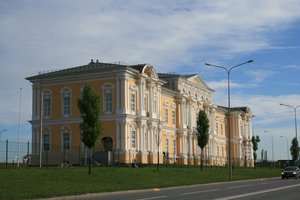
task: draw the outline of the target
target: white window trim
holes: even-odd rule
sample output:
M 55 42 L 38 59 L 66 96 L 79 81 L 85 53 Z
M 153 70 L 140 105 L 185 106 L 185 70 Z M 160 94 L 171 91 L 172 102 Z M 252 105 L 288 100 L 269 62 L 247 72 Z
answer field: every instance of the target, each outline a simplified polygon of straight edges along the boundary
M 71 151 L 72 149 L 72 131 L 70 127 L 68 126 L 63 126 L 63 128 L 62 126 L 60 130 L 61 138 L 61 150 L 62 152 L 67 151 Z M 69 133 L 69 144 L 70 148 L 65 150 L 64 149 L 64 144 L 63 137 L 64 133 Z
M 70 117 L 70 116 L 72 112 L 72 90 L 70 88 L 66 87 L 65 87 L 60 90 L 61 96 L 61 115 L 65 118 Z M 65 114 L 64 112 L 64 108 L 65 104 L 64 99 L 65 96 L 69 96 L 70 100 L 70 109 L 69 114 Z
M 102 106 L 104 115 L 105 114 L 112 114 L 114 111 L 114 94 L 115 86 L 113 84 L 109 83 L 105 83 L 101 86 L 103 101 Z M 112 107 L 111 111 L 106 110 L 106 96 L 108 89 L 110 94 L 111 92 L 112 97 L 111 102 L 112 105 L 110 106 Z

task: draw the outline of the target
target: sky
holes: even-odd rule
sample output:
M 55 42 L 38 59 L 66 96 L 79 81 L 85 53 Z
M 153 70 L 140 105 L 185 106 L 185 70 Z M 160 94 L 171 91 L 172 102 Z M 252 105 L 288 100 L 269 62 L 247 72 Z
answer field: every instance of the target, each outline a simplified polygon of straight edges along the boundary
M 225 71 L 214 67 L 207 67 L 204 62 L 229 68 L 249 60 L 255 61 L 231 70 L 231 107 L 249 106 L 255 116 L 253 120 L 253 135 L 259 135 L 261 139 L 257 153 L 259 159 L 262 148 L 268 151 L 268 159 L 272 160 L 272 139 L 275 159 L 287 159 L 287 146 L 295 136 L 294 109 L 278 105 L 281 103 L 295 106 L 300 105 L 299 81 L 300 69 L 300 0 L 228 0 L 224 1 L 186 0 L 75 0 L 0 0 L 0 131 L 1 141 L 5 140 L 26 142 L 31 140 L 31 126 L 28 122 L 31 118 L 32 87 L 30 82 L 24 79 L 39 73 L 88 64 L 92 58 L 103 62 L 129 64 L 149 63 L 159 72 L 187 74 L 198 73 L 215 92 L 212 99 L 215 104 L 227 106 L 227 75 Z M 300 107 L 297 114 L 298 119 L 300 111 Z

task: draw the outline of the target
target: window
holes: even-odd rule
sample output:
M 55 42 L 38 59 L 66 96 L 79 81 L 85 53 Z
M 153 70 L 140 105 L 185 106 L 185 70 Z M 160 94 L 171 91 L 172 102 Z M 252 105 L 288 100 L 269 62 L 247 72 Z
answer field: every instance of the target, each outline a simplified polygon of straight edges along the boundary
M 111 113 L 113 109 L 112 108 L 112 93 L 108 91 L 105 93 L 105 112 L 109 112 Z
M 176 124 L 176 114 L 175 110 L 172 110 L 172 123 L 175 124 Z
M 166 148 L 166 152 L 169 152 L 169 140 L 167 136 L 165 141 L 166 143 L 165 142 Z
M 43 150 L 45 151 L 49 151 L 50 149 L 50 135 L 48 134 L 44 134 L 43 137 L 43 142 L 44 146 L 43 144 Z
M 135 130 L 132 130 L 131 135 L 131 146 L 132 148 L 136 148 L 136 134 Z
M 62 88 L 60 92 L 61 94 L 62 107 L 62 111 L 61 112 L 63 117 L 69 117 L 71 113 L 71 89 L 69 88 Z
M 243 125 L 241 123 L 240 130 L 241 135 L 245 134 L 243 132 Z
M 103 109 L 104 113 L 109 114 L 113 112 L 113 90 L 114 88 L 112 84 L 108 83 L 105 84 L 101 87 L 103 91 Z
M 70 101 L 70 96 L 66 95 L 63 97 L 63 115 L 65 116 L 69 116 L 70 114 L 70 110 L 71 106 L 70 103 L 71 99 Z
M 218 134 L 218 126 L 219 126 L 218 122 L 216 122 L 216 134 Z
M 63 141 L 62 139 L 63 145 L 63 150 L 70 150 L 70 133 L 63 133 Z
M 133 92 L 131 95 L 131 111 L 134 112 L 135 112 L 135 95 Z
M 225 133 L 223 131 L 223 124 L 222 123 L 220 124 L 221 128 L 221 134 Z
M 144 147 L 145 145 L 145 150 L 148 150 L 148 131 L 146 128 L 145 133 L 144 140 L 145 144 Z
M 173 142 L 173 153 L 176 154 L 176 139 L 174 137 Z
M 44 94 L 43 92 L 43 116 L 45 117 L 49 117 L 51 113 L 51 96 L 49 92 L 45 92 Z
M 222 145 L 222 156 L 224 159 L 224 147 Z
M 165 122 L 168 123 L 168 108 L 165 108 Z

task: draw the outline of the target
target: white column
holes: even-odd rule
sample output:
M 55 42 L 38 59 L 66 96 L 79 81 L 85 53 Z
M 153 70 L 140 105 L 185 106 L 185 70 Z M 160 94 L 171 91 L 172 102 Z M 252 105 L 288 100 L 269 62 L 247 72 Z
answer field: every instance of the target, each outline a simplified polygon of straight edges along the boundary
M 161 95 L 162 97 L 161 92 L 161 87 L 162 86 L 158 85 L 158 90 L 157 99 L 157 103 L 156 107 L 157 105 L 156 111 L 157 109 L 157 114 L 156 114 L 162 121 L 162 112 L 161 107 L 162 109 L 162 105 L 161 98 L 162 100 Z
M 181 128 L 184 128 L 184 123 L 185 125 L 184 118 L 184 112 L 185 114 L 184 110 L 184 106 L 182 101 L 180 105 L 181 117 Z
M 153 130 L 151 124 L 149 127 L 148 125 L 148 130 L 149 144 L 148 142 L 149 147 L 148 145 L 149 151 L 153 152 L 153 142 L 154 142 L 153 138 L 154 140 L 153 135 Z
M 37 92 L 38 94 L 37 90 L 38 90 L 36 85 L 33 85 L 32 88 L 33 89 L 32 98 L 33 102 L 32 100 L 32 118 L 37 118 L 38 115 L 37 114 L 38 107 L 37 106 Z
M 116 124 L 116 150 L 119 149 L 120 149 L 120 141 L 121 143 L 120 138 L 120 123 L 117 119 Z
M 187 107 L 187 111 L 188 117 L 187 115 L 188 122 L 187 122 L 189 129 L 193 128 L 190 126 L 192 125 L 191 122 L 191 116 L 192 118 L 191 113 L 191 101 L 188 101 Z
M 130 91 L 129 80 L 126 76 L 125 79 L 125 89 L 124 87 L 125 95 L 124 94 L 125 102 L 125 111 L 126 113 L 130 113 L 130 108 L 131 110 L 130 105 Z
M 149 111 L 149 115 L 152 119 L 153 115 L 154 107 L 154 85 L 151 81 L 150 86 L 149 90 L 150 89 L 149 91 L 150 93 L 150 100 L 149 98 L 150 103 L 149 101 L 150 105 Z
M 142 124 L 140 123 L 138 123 L 138 135 L 137 133 L 138 140 L 138 144 L 137 149 L 138 151 L 142 151 L 143 149 L 143 143 L 142 142 L 143 136 L 144 132 L 143 134 Z
M 142 114 L 143 108 L 144 110 L 144 100 L 143 83 L 142 85 L 143 81 L 142 80 L 139 80 L 137 81 L 138 85 L 138 95 L 137 93 L 138 98 L 136 99 L 139 99 L 138 104 L 138 115 L 141 116 Z
M 120 79 L 118 76 L 116 79 L 116 93 L 115 97 L 116 101 L 116 106 L 115 110 L 116 114 L 120 112 Z
M 126 76 L 123 76 L 121 79 L 121 97 L 120 95 L 121 102 L 121 106 L 120 110 L 121 108 L 121 113 L 126 113 L 126 103 L 125 105 L 126 99 L 126 92 L 124 92 L 128 89 L 126 88 L 127 84 L 125 87 L 126 80 Z

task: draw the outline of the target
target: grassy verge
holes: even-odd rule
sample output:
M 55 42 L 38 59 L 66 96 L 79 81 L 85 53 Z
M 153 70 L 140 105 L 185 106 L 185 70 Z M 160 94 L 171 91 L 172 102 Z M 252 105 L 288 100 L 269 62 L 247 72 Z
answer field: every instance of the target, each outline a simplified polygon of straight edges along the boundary
M 214 182 L 228 181 L 228 168 L 204 168 L 202 172 L 199 168 L 161 168 L 158 170 L 155 168 L 92 168 L 92 175 L 88 175 L 88 168 L 70 168 L 30 168 L 0 169 L 0 199 L 25 199 L 40 198 L 91 193 L 116 191 L 149 188 L 157 188 L 182 185 L 200 184 Z M 233 180 L 253 179 L 258 178 L 276 177 L 280 175 L 280 168 L 257 168 L 255 171 L 250 168 L 233 168 Z

